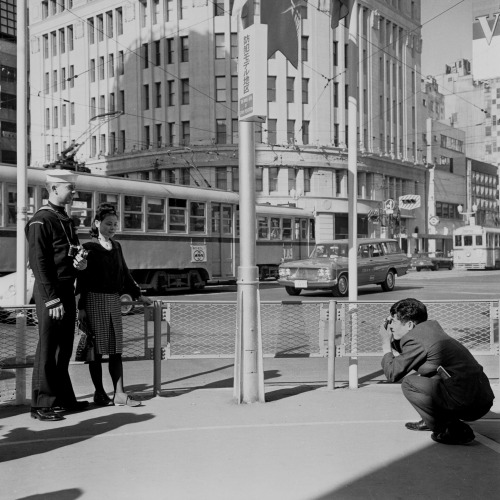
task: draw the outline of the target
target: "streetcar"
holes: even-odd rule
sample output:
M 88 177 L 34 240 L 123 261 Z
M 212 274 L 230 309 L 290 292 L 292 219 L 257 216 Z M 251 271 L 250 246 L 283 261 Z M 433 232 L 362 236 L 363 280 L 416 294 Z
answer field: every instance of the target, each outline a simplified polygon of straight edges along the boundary
M 81 242 L 88 241 L 92 218 L 96 208 L 102 202 L 113 203 L 119 215 L 119 230 L 115 238 L 120 241 L 129 267 L 134 277 L 145 293 L 160 294 L 168 290 L 200 289 L 208 284 L 236 281 L 239 256 L 239 193 L 215 189 L 78 173 L 77 194 L 67 212 L 72 216 Z M 314 246 L 314 214 L 295 207 L 262 204 L 256 206 L 256 262 L 261 280 L 277 278 L 280 262 L 305 258 Z M 17 170 L 15 166 L 0 165 L 0 274 L 13 273 L 16 269 L 16 236 Z M 48 195 L 45 185 L 46 169 L 28 168 L 28 188 L 27 209 L 29 218 L 41 206 L 47 202 Z M 123 295 L 122 300 L 130 299 Z
M 500 228 L 487 227 L 476 225 L 468 225 L 455 229 L 453 233 L 453 264 L 456 269 L 496 269 L 500 268 Z

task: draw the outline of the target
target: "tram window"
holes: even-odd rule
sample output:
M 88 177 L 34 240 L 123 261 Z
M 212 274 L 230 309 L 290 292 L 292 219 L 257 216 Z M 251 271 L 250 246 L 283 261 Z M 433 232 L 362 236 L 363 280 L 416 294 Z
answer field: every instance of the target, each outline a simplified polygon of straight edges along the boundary
M 119 195 L 103 193 L 99 193 L 99 204 L 104 203 L 108 203 L 114 206 L 115 209 L 118 213 L 119 209 Z
M 198 202 L 190 202 L 190 233 L 206 233 L 206 204 Z
M 280 220 L 281 219 L 272 217 L 271 220 L 271 239 L 273 240 L 277 239 L 281 239 L 281 233 Z
M 169 231 L 174 232 L 186 232 L 187 228 L 187 222 L 186 213 L 187 201 L 185 200 L 170 198 L 169 201 L 169 223 L 168 227 Z
M 74 220 L 76 227 L 85 227 L 90 228 L 92 222 L 93 212 L 93 192 L 77 191 L 71 207 L 71 215 Z
M 232 220 L 232 207 L 228 206 L 223 206 L 222 209 L 222 228 L 223 234 L 232 234 L 233 221 Z
M 464 235 L 464 246 L 472 246 L 473 244 L 473 239 L 471 235 Z
M 482 235 L 476 235 L 476 246 L 482 246 L 483 244 L 483 239 Z
M 149 198 L 147 201 L 147 226 L 148 230 L 157 231 L 165 231 L 165 200 L 156 198 Z
M 303 240 L 307 240 L 307 239 L 308 233 L 307 235 L 308 221 L 305 219 L 301 219 L 300 222 L 300 238 Z
M 129 196 L 125 195 L 124 198 L 124 206 L 123 213 L 124 229 L 133 230 L 138 230 L 142 229 L 143 225 L 143 198 L 136 196 Z
M 212 204 L 211 209 L 211 230 L 213 234 L 220 234 L 220 205 Z
M 283 221 L 283 226 L 282 239 L 285 240 L 291 240 L 292 238 L 292 219 L 284 218 Z
M 309 232 L 309 239 L 311 240 L 315 240 L 315 221 L 314 219 L 310 219 Z
M 258 239 L 269 239 L 269 225 L 268 218 L 266 217 L 258 217 Z
M 462 236 L 458 235 L 455 235 L 455 246 L 457 247 L 461 247 L 462 245 Z

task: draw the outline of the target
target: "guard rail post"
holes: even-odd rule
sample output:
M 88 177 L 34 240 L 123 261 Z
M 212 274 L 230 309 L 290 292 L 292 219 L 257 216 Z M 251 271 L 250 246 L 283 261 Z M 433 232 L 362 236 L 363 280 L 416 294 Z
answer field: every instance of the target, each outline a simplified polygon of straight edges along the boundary
M 336 310 L 337 302 L 333 300 L 329 302 L 329 306 L 328 339 L 328 369 L 327 390 L 335 390 L 335 364 L 336 350 L 335 346 L 336 326 Z
M 153 397 L 161 397 L 161 364 L 162 356 L 161 335 L 162 305 L 161 301 L 154 301 L 153 306 L 153 330 L 154 334 L 153 345 Z

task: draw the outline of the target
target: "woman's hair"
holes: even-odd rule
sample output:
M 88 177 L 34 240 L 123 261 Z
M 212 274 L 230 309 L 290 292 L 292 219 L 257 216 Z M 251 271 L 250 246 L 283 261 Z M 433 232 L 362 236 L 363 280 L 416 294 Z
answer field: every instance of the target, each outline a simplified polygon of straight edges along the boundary
M 412 321 L 417 324 L 427 321 L 428 318 L 427 309 L 425 305 L 417 299 L 409 298 L 398 301 L 390 308 L 390 314 L 397 317 L 404 325 L 409 321 Z
M 110 215 L 117 216 L 117 212 L 116 211 L 115 206 L 109 203 L 101 203 L 97 209 L 95 215 L 94 219 L 91 225 L 90 232 L 91 237 L 98 238 L 99 232 L 95 222 L 98 221 L 102 222 L 106 217 Z

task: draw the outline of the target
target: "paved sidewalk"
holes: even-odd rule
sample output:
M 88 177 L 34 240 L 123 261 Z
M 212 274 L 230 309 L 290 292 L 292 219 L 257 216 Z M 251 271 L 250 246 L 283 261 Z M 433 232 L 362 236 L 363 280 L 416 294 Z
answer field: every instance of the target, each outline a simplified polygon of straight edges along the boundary
M 500 492 L 500 392 L 495 379 L 496 404 L 487 417 L 472 425 L 478 439 L 468 446 L 447 446 L 433 443 L 428 432 L 412 432 L 405 429 L 404 422 L 417 420 L 415 412 L 402 396 L 399 385 L 382 383 L 375 370 L 378 360 L 363 365 L 360 376 L 366 380 L 356 391 L 345 388 L 344 366 L 339 366 L 340 387 L 331 392 L 321 385 L 325 359 L 265 360 L 266 404 L 236 405 L 232 400 L 232 360 L 177 360 L 163 364 L 163 397 L 146 399 L 151 390 L 152 366 L 146 362 L 125 363 L 126 385 L 144 395 L 144 406 L 138 408 L 120 407 L 92 407 L 87 411 L 70 415 L 62 422 L 44 423 L 30 419 L 26 407 L 0 407 L 0 499 L 101 500 L 127 499 L 224 500 L 423 499 L 497 499 Z M 86 365 L 71 365 L 71 372 L 78 398 L 89 398 L 92 391 Z

